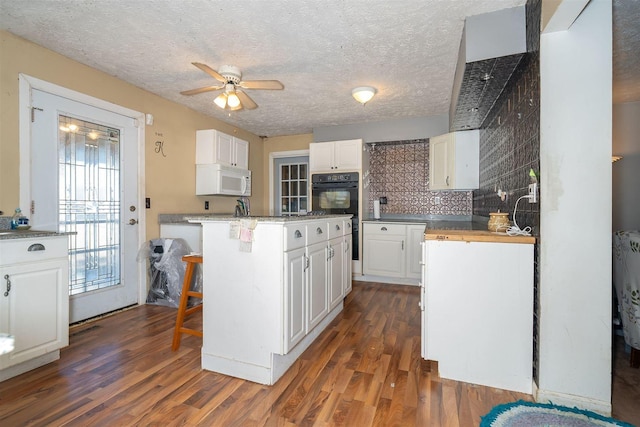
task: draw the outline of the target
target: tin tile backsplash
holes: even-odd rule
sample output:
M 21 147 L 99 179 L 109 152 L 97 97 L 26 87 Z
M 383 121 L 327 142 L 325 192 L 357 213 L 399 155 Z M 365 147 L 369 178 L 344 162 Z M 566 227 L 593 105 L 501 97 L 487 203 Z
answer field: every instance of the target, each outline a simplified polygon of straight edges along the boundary
M 397 141 L 389 143 L 369 145 L 370 154 L 369 197 L 368 213 L 373 211 L 373 200 L 377 200 L 383 196 L 387 197 L 387 204 L 381 206 L 381 214 L 403 214 L 422 215 L 426 214 L 445 215 L 472 215 L 472 191 L 429 191 L 429 143 L 427 138 L 417 140 Z

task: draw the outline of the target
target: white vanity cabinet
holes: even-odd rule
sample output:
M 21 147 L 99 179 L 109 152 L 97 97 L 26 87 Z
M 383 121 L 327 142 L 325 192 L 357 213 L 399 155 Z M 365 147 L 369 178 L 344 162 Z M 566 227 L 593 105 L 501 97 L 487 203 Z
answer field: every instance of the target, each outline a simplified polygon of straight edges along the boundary
M 362 152 L 363 148 L 361 138 L 354 140 L 348 140 L 311 143 L 309 147 L 309 168 L 310 172 L 358 171 L 362 169 Z
M 59 359 L 59 349 L 68 345 L 69 310 L 68 283 L 68 260 L 67 256 L 68 236 L 41 237 L 0 240 L 0 278 L 2 285 L 0 289 L 0 332 L 12 334 L 15 338 L 15 348 L 13 352 L 0 356 L 0 380 L 10 378 L 55 360 Z
M 249 151 L 249 142 L 224 133 L 214 129 L 208 129 L 206 130 L 196 130 L 196 164 L 212 164 L 216 163 L 241 169 L 248 169 Z
M 429 190 L 466 190 L 477 189 L 479 185 L 479 130 L 474 130 L 450 133 L 429 138 L 429 174 Z

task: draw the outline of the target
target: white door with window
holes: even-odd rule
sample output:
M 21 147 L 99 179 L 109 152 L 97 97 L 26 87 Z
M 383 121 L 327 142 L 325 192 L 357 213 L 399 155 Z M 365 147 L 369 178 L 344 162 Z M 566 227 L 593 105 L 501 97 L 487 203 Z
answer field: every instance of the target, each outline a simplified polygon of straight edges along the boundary
M 31 102 L 32 112 L 30 155 L 31 159 L 30 170 L 31 220 L 34 228 L 55 231 L 76 233 L 70 236 L 69 265 L 70 322 L 75 322 L 138 303 L 140 269 L 147 265 L 135 261 L 140 243 L 138 181 L 138 132 L 135 119 L 39 90 L 33 88 Z
M 296 157 L 278 158 L 274 160 L 275 184 L 274 193 L 275 197 L 274 210 L 275 215 L 280 216 L 291 216 L 306 215 L 310 208 L 308 193 L 308 156 L 300 156 Z

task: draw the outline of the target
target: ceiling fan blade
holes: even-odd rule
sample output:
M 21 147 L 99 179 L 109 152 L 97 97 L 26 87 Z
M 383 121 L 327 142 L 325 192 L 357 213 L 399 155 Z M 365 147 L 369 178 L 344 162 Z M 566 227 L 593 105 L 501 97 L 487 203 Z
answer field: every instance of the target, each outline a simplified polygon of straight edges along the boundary
M 216 71 L 211 68 L 208 65 L 200 63 L 194 62 L 192 64 L 211 76 L 217 80 L 221 82 L 226 83 L 226 79 Z
M 245 108 L 250 110 L 253 109 L 257 108 L 257 104 L 245 93 L 243 91 L 237 90 L 236 89 L 236 93 L 241 102 L 241 105 Z
M 246 89 L 252 89 L 273 90 L 280 90 L 284 89 L 284 85 L 280 81 L 276 80 L 249 80 L 245 81 L 242 81 L 237 85 Z
M 224 85 L 218 85 L 216 86 L 209 86 L 196 89 L 189 90 L 180 92 L 182 95 L 186 95 L 188 96 L 218 90 L 224 88 Z

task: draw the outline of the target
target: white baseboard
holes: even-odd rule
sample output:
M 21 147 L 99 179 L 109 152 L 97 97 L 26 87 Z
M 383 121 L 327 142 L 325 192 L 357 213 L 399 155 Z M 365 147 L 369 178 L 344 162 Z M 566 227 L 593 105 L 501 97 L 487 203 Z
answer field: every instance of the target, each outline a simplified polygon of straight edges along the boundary
M 60 350 L 56 350 L 51 352 L 7 368 L 0 371 L 0 381 L 3 381 L 29 371 L 40 367 L 57 360 L 60 358 Z
M 534 394 L 536 402 L 543 403 L 551 403 L 557 405 L 566 406 L 571 408 L 576 407 L 580 409 L 592 411 L 606 416 L 611 417 L 612 407 L 610 402 L 602 401 L 574 395 L 538 389 L 536 389 Z
M 398 278 L 381 276 L 365 275 L 357 275 L 353 274 L 353 280 L 357 281 L 372 282 L 384 283 L 389 284 L 394 284 L 414 286 L 419 286 L 419 279 L 403 278 Z

